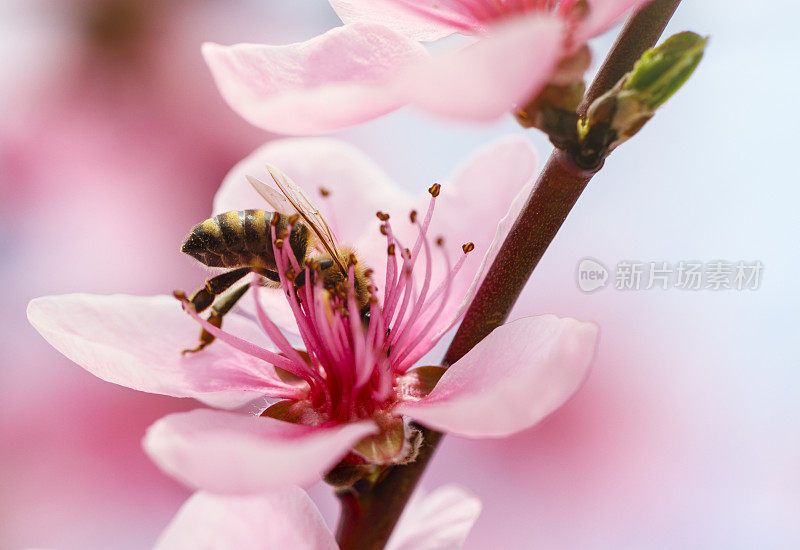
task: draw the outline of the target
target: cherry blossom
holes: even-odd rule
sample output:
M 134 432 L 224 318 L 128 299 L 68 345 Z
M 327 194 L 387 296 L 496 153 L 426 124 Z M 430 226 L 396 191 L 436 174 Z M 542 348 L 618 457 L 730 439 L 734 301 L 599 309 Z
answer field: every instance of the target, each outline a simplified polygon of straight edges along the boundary
M 408 103 L 447 118 L 486 122 L 530 103 L 547 84 L 566 85 L 582 75 L 590 61 L 586 41 L 606 30 L 625 14 L 648 0 L 329 0 L 345 24 L 304 42 L 287 45 L 240 44 L 231 46 L 207 43 L 202 51 L 224 98 L 236 112 L 256 126 L 283 134 L 322 134 L 377 118 Z M 420 42 L 434 41 L 456 33 L 469 36 L 474 43 L 432 55 Z
M 210 550 L 235 548 L 244 550 L 264 548 L 268 540 L 270 548 L 289 548 L 297 550 L 334 550 L 339 547 L 313 502 L 303 490 L 294 487 L 266 495 L 246 496 L 223 496 L 202 492 L 195 493 L 182 507 L 155 544 L 156 550 L 193 550 L 200 547 Z M 481 503 L 477 498 L 458 486 L 448 485 L 424 495 L 415 494 L 404 511 L 392 536 L 386 545 L 386 550 L 454 550 L 460 548 L 481 511 Z
M 228 494 L 258 494 L 294 485 L 307 486 L 327 474 L 329 482 L 345 486 L 356 478 L 378 473 L 382 467 L 414 460 L 419 434 L 410 421 L 467 438 L 502 437 L 530 427 L 557 408 L 581 385 L 594 353 L 597 328 L 589 323 L 548 315 L 520 318 L 496 329 L 466 355 L 446 369 L 425 361 L 427 354 L 459 320 L 529 192 L 537 169 L 536 154 L 527 140 L 515 137 L 501 140 L 478 152 L 446 182 L 432 186 L 421 200 L 406 195 L 355 148 L 331 139 L 281 140 L 264 146 L 233 169 L 215 198 L 214 213 L 264 207 L 263 200 L 244 178 L 292 178 L 305 191 L 321 190 L 320 207 L 340 242 L 353 246 L 358 258 L 347 264 L 348 282 L 334 291 L 324 287 L 309 263 L 302 263 L 272 227 L 272 244 L 280 277 L 280 290 L 252 285 L 251 299 L 217 329 L 196 313 L 184 297 L 182 306 L 172 297 L 68 295 L 35 299 L 28 307 L 29 320 L 56 349 L 100 378 L 143 391 L 198 399 L 218 407 L 250 406 L 231 411 L 202 409 L 165 416 L 148 429 L 144 448 L 162 469 L 193 488 Z M 368 318 L 357 316 L 354 277 L 357 268 L 370 280 Z M 197 354 L 180 354 L 196 337 L 197 322 L 219 340 Z M 297 287 L 298 274 L 305 273 L 305 284 Z

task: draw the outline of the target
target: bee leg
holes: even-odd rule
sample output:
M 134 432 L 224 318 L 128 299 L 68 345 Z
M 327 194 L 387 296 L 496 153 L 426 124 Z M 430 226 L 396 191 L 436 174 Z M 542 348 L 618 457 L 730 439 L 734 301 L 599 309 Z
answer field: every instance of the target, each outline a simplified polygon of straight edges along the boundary
M 269 280 L 275 283 L 280 283 L 280 278 L 279 274 L 274 271 L 269 270 L 265 269 L 256 269 L 255 272 Z
M 191 304 L 198 313 L 203 311 L 211 306 L 217 296 L 229 288 L 252 270 L 248 267 L 242 267 L 226 272 L 207 280 L 204 287 L 194 293 L 190 299 Z
M 333 260 L 328 259 L 324 259 L 317 262 L 315 266 L 310 269 L 311 279 L 313 283 L 315 270 L 323 271 L 330 268 L 334 265 Z M 294 280 L 294 284 L 295 288 L 299 288 L 303 286 L 306 281 L 306 270 L 304 269 L 299 273 L 297 274 Z
M 246 283 L 220 299 L 211 307 L 211 312 L 208 318 L 208 322 L 217 328 L 221 328 L 223 316 L 231 310 L 238 301 L 248 290 L 250 283 Z M 200 343 L 196 348 L 183 350 L 183 354 L 199 352 L 214 341 L 215 337 L 204 329 L 202 329 L 199 337 Z

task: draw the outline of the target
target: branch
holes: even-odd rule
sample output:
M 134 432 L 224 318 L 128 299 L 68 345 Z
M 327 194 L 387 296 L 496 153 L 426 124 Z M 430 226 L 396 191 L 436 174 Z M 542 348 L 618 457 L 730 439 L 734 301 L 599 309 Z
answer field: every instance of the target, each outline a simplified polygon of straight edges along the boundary
M 445 365 L 453 364 L 492 331 L 504 322 L 525 284 L 590 180 L 599 169 L 589 170 L 580 169 L 568 152 L 556 149 L 546 163 L 522 211 L 496 257 L 466 314 L 443 361 Z M 420 426 L 423 433 L 423 444 L 416 461 L 408 465 L 391 467 L 375 485 L 357 485 L 339 495 L 343 507 L 336 536 L 342 550 L 379 550 L 384 547 L 409 498 L 442 437 L 441 433 Z M 628 71 L 647 49 L 653 47 L 681 0 L 655 0 L 632 16 L 623 29 L 588 92 L 578 114 L 584 114 L 590 103 L 609 89 Z

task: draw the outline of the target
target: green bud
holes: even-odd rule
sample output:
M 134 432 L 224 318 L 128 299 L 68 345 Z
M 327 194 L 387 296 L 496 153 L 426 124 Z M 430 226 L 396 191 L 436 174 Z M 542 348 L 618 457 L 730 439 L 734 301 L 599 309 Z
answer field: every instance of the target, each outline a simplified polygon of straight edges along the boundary
M 635 65 L 622 90 L 638 92 L 640 100 L 648 107 L 653 110 L 660 106 L 680 88 L 688 79 L 698 65 L 703 56 L 708 39 L 691 32 L 682 32 L 669 38 L 659 46 L 646 52 Z
M 646 52 L 635 65 L 632 71 L 628 73 L 610 90 L 598 98 L 590 105 L 584 118 L 578 122 L 578 135 L 580 142 L 580 161 L 587 167 L 597 166 L 609 152 L 634 135 L 653 117 L 655 110 L 674 94 L 689 78 L 701 60 L 708 39 L 691 32 L 683 32 L 669 38 L 659 46 Z

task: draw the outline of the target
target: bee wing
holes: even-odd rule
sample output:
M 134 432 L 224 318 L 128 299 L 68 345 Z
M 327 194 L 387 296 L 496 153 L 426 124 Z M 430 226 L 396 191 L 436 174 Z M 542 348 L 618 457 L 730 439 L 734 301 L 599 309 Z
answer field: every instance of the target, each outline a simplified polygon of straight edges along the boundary
M 247 175 L 246 178 L 251 185 L 266 201 L 272 208 L 276 212 L 287 215 L 298 213 L 289 201 L 282 194 L 263 182 L 254 177 Z
M 267 169 L 281 192 L 285 201 L 290 204 L 294 212 L 300 215 L 303 220 L 316 235 L 319 239 L 321 244 L 325 248 L 346 275 L 347 271 L 341 264 L 339 257 L 338 246 L 333 232 L 317 208 L 300 188 L 284 173 L 272 165 L 267 165 Z

